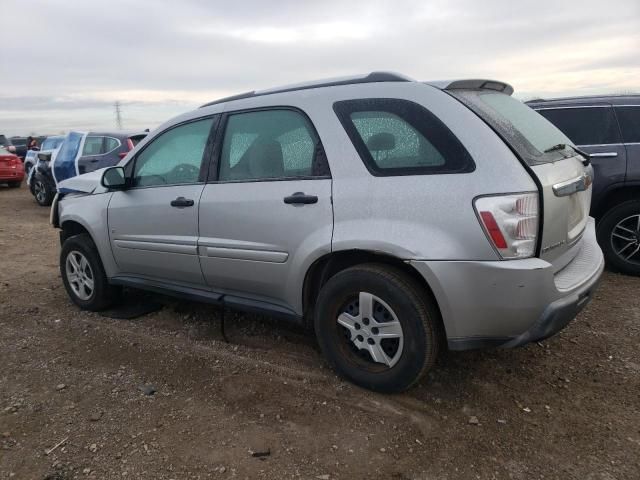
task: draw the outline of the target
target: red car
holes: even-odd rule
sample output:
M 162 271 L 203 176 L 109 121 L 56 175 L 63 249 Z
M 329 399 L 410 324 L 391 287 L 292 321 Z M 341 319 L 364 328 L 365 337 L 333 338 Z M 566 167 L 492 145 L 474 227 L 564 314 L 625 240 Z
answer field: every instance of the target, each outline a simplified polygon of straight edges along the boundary
M 0 147 L 0 183 L 7 183 L 9 187 L 17 188 L 20 187 L 25 175 L 23 163 L 18 156 L 10 152 L 4 148 Z

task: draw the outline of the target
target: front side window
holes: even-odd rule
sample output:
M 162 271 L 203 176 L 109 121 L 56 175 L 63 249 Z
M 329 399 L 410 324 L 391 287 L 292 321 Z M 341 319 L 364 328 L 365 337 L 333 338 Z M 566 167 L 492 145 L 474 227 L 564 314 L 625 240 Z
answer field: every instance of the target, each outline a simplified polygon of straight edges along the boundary
M 625 143 L 640 143 L 640 105 L 636 106 L 626 106 L 616 107 L 616 111 L 622 132 L 622 138 Z
M 99 136 L 87 136 L 85 140 L 83 149 L 82 156 L 99 155 L 104 153 L 103 142 L 105 137 Z
M 135 159 L 133 179 L 133 185 L 139 187 L 157 186 L 198 183 L 201 177 L 200 173 L 203 163 L 204 152 L 214 119 L 208 118 L 175 127 L 161 134 L 151 142 Z
M 475 167 L 473 161 L 467 151 L 449 129 L 434 115 L 423 107 L 410 101 L 397 99 L 363 99 L 337 102 L 334 108 L 343 126 L 368 169 L 375 175 L 395 175 L 441 173 L 461 173 L 473 171 Z
M 576 145 L 599 145 L 620 143 L 620 138 L 614 113 L 612 107 L 581 107 L 577 108 L 558 108 L 542 109 L 538 112 L 562 131 Z
M 320 157 L 321 146 L 315 132 L 305 116 L 295 110 L 278 109 L 231 114 L 227 120 L 220 158 L 219 181 L 241 181 L 314 177 L 320 175 L 318 164 Z

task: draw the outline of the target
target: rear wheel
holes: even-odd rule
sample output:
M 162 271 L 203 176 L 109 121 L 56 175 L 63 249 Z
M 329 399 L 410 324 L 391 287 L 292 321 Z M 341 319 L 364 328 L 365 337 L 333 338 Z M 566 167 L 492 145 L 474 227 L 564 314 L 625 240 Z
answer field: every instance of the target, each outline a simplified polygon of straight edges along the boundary
M 368 264 L 347 269 L 333 276 L 323 287 L 317 299 L 314 326 L 320 347 L 331 366 L 341 375 L 363 387 L 382 392 L 396 392 L 404 390 L 415 384 L 435 363 L 438 352 L 438 336 L 439 314 L 434 304 L 415 282 L 399 270 L 382 265 Z
M 616 270 L 626 274 L 640 276 L 640 201 L 634 200 L 617 205 L 607 212 L 598 225 L 598 240 L 603 250 L 607 263 Z
M 55 192 L 46 180 L 39 175 L 37 175 L 33 181 L 33 193 L 37 203 L 42 206 L 50 206 L 54 198 Z
M 81 308 L 86 310 L 97 311 L 105 309 L 112 305 L 118 297 L 119 289 L 109 284 L 98 252 L 92 240 L 88 234 L 79 234 L 66 239 L 62 247 L 60 257 L 60 271 L 66 291 L 73 302 Z

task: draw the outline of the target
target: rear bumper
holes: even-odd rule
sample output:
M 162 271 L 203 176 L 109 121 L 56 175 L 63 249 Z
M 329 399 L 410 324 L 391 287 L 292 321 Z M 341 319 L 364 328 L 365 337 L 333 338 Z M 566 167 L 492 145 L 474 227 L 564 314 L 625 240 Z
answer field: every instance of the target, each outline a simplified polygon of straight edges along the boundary
M 4 182 L 11 181 L 9 182 L 18 181 L 22 181 L 24 178 L 24 172 L 23 168 L 15 169 L 8 169 L 2 168 L 4 169 L 0 169 L 0 182 Z
M 415 261 L 410 262 L 425 278 L 432 288 L 442 314 L 450 350 L 461 350 L 488 347 L 514 347 L 549 337 L 564 328 L 590 302 L 604 268 L 604 259 L 596 240 L 594 220 L 590 219 L 579 251 L 573 260 L 559 272 L 554 272 L 553 266 L 546 261 L 536 258 L 520 260 L 483 262 Z

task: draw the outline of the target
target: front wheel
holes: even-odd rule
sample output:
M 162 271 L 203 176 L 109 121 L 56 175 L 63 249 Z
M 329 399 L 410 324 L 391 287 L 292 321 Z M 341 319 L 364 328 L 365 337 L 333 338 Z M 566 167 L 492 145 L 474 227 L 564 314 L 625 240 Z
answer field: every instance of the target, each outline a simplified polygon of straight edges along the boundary
M 629 275 L 640 276 L 640 201 L 634 200 L 619 204 L 608 211 L 599 223 L 597 233 L 599 242 L 608 264 L 616 270 Z
M 37 175 L 33 181 L 33 193 L 37 203 L 41 206 L 50 206 L 52 202 L 55 195 L 55 192 L 46 180 L 39 175 Z
M 109 284 L 98 252 L 89 234 L 80 234 L 66 239 L 62 247 L 60 257 L 60 269 L 64 286 L 71 300 L 82 309 L 93 311 L 97 311 L 105 309 L 112 305 L 117 298 L 118 288 Z
M 438 352 L 438 336 L 439 314 L 432 300 L 411 278 L 395 268 L 373 264 L 367 264 L 349 268 L 335 275 L 323 286 L 317 300 L 314 323 L 317 338 L 321 348 L 330 365 L 341 375 L 363 387 L 382 392 L 398 392 L 410 388 L 434 365 Z

